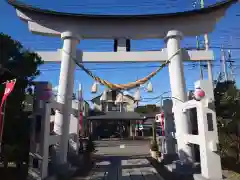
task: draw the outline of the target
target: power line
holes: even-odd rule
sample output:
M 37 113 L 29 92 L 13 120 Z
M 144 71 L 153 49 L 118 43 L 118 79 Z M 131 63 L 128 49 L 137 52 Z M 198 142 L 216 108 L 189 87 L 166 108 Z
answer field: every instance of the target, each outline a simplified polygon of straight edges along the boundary
M 160 67 L 158 66 L 147 66 L 143 67 L 121 67 L 123 68 L 118 67 L 114 67 L 106 68 L 108 67 L 102 68 L 88 68 L 89 70 L 94 71 L 99 70 L 104 70 L 105 73 L 107 69 L 108 70 L 119 70 L 117 71 L 121 70 L 119 71 L 126 70 L 131 70 L 140 69 L 155 68 Z M 61 69 L 59 68 L 51 68 L 43 69 L 39 68 L 40 71 L 45 71 L 43 72 L 52 71 L 58 71 Z M 184 66 L 189 67 L 194 68 L 192 69 L 187 69 L 189 70 L 193 70 L 198 67 L 196 66 L 198 65 L 191 64 L 193 65 L 186 65 Z M 215 65 L 212 66 L 216 67 L 221 67 L 221 65 L 215 64 Z M 240 65 L 232 65 L 232 67 L 238 67 L 239 69 Z M 78 71 L 82 71 L 82 69 L 78 69 L 80 68 L 74 70 Z M 207 66 L 202 64 L 203 67 L 205 67 Z M 100 71 L 102 72 L 104 71 Z

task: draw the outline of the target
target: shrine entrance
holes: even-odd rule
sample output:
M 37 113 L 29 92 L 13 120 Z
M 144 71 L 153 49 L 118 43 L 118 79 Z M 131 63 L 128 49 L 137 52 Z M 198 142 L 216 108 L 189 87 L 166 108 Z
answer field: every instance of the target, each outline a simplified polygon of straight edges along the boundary
M 36 52 L 42 57 L 45 62 L 61 62 L 61 66 L 57 102 L 62 105 L 62 111 L 57 110 L 55 118 L 54 131 L 60 137 L 59 144 L 59 160 L 61 164 L 67 163 L 67 159 L 69 135 L 69 129 L 74 79 L 74 72 L 77 65 L 96 81 L 110 89 L 117 90 L 129 90 L 147 82 L 168 64 L 173 105 L 172 109 L 175 117 L 174 121 L 176 125 L 176 138 L 178 146 L 178 153 L 181 164 L 186 164 L 192 157 L 191 149 L 188 143 L 198 143 L 202 145 L 202 155 L 201 162 L 202 172 L 205 178 L 222 179 L 220 158 L 214 153 L 218 139 L 216 130 L 211 133 L 202 126 L 200 137 L 190 135 L 190 128 L 187 113 L 183 112 L 183 108 L 188 109 L 182 105 L 187 105 L 187 100 L 186 83 L 184 77 L 183 61 L 207 61 L 208 65 L 208 73 L 209 81 L 208 85 L 212 95 L 213 85 L 211 62 L 214 58 L 213 51 L 209 50 L 209 42 L 205 41 L 206 50 L 187 50 L 181 47 L 181 41 L 185 36 L 194 37 L 212 32 L 215 28 L 216 22 L 223 17 L 230 6 L 239 1 L 235 0 L 229 0 L 223 1 L 202 9 L 167 14 L 131 15 L 101 15 L 79 14 L 65 13 L 42 9 L 24 4 L 17 1 L 9 0 L 9 4 L 13 6 L 17 11 L 18 17 L 28 24 L 28 27 L 31 32 L 42 35 L 55 36 L 63 39 L 63 48 L 53 52 Z M 163 62 L 156 70 L 143 78 L 136 81 L 125 84 L 114 84 L 95 75 L 84 66 L 84 62 L 103 62 L 107 63 L 122 62 Z M 77 49 L 77 45 L 84 39 L 115 39 L 114 52 L 84 52 Z M 148 38 L 163 39 L 167 47 L 157 51 L 131 51 L 131 40 L 144 39 L 150 39 Z M 200 117 L 201 123 L 206 123 L 205 118 L 207 110 L 203 112 L 204 104 L 193 101 L 188 104 L 194 103 L 202 107 Z M 216 125 L 216 119 L 214 115 L 214 121 Z M 211 144 L 207 148 L 206 143 Z M 211 164 L 214 164 L 214 168 L 211 168 Z M 212 136 L 208 136 L 209 132 Z
M 128 134 L 127 129 L 129 129 L 129 120 L 128 122 L 119 120 L 110 120 L 104 121 L 104 120 L 97 124 L 97 125 L 94 129 L 92 133 L 92 134 L 95 138 L 96 139 L 106 139 L 119 138 L 124 139 L 122 138 L 126 138 L 129 136 L 129 132 Z M 95 124 L 95 122 L 93 120 L 91 123 Z
M 105 113 L 101 113 L 98 115 L 90 116 L 87 118 L 91 125 L 90 126 L 90 130 L 95 138 L 97 139 L 106 138 L 110 139 L 113 138 L 123 138 L 121 139 L 134 137 L 135 134 L 133 125 L 136 124 L 137 121 L 142 120 L 142 121 L 146 119 L 145 117 L 135 112 L 107 112 Z

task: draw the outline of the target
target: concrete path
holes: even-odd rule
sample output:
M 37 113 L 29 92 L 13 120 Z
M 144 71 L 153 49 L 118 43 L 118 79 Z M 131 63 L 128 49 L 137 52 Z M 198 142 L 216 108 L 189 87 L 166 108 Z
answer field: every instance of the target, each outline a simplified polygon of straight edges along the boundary
M 106 157 L 106 156 L 101 158 L 97 161 L 96 166 L 88 177 L 84 178 L 87 180 L 163 180 L 163 179 L 152 166 L 146 158 L 142 157 L 135 157 L 135 158 L 116 156 Z

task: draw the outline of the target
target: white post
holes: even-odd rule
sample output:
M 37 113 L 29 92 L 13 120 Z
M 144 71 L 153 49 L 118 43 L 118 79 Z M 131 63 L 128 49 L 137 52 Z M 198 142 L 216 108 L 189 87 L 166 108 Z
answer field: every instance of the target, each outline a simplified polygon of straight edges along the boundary
M 59 158 L 61 164 L 63 164 L 67 162 L 68 143 L 69 135 L 69 129 L 71 112 L 72 104 L 72 98 L 74 83 L 74 79 L 75 63 L 73 59 L 74 58 L 76 58 L 76 47 L 79 42 L 79 39 L 73 33 L 69 32 L 66 32 L 61 34 L 61 38 L 63 39 L 63 44 L 62 57 L 60 74 L 58 91 L 57 102 L 62 104 L 62 113 L 58 110 L 56 110 L 54 129 L 54 130 L 57 134 L 61 135 L 60 141 Z
M 187 161 L 187 160 L 191 162 L 192 160 L 192 154 L 191 147 L 184 143 L 183 139 L 182 139 L 184 134 L 188 134 L 190 129 L 189 124 L 188 118 L 187 114 L 183 113 L 180 108 L 178 108 L 180 103 L 186 101 L 187 99 L 186 84 L 185 84 L 183 64 L 182 53 L 178 50 L 181 48 L 180 45 L 180 41 L 183 37 L 182 33 L 178 31 L 174 30 L 170 31 L 169 31 L 166 37 L 167 50 L 168 54 L 168 58 L 172 58 L 170 63 L 169 66 L 169 72 L 171 89 L 172 93 L 173 109 L 175 119 L 176 133 L 176 137 L 178 145 L 178 148 L 179 158 L 181 162 Z M 176 54 L 173 58 L 172 56 L 175 54 Z M 177 54 L 175 53 L 179 51 Z

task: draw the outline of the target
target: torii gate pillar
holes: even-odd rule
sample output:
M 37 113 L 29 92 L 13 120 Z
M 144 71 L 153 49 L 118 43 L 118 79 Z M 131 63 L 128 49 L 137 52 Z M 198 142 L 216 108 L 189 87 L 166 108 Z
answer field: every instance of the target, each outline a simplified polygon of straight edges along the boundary
M 182 33 L 178 31 L 174 30 L 168 32 L 165 40 L 167 47 L 168 57 L 169 59 L 173 56 L 169 65 L 169 69 L 170 83 L 172 93 L 173 109 L 175 119 L 176 133 L 176 137 L 178 146 L 178 150 L 179 158 L 181 162 L 192 162 L 192 154 L 191 147 L 184 143 L 182 139 L 183 135 L 189 133 L 189 128 L 190 128 L 187 114 L 183 113 L 177 104 L 187 101 L 187 96 L 185 79 L 184 77 L 183 64 L 182 53 L 180 45 L 180 41 L 183 37 Z M 177 54 L 175 53 L 178 52 Z
M 61 34 L 61 38 L 63 39 L 63 46 L 62 57 L 60 75 L 59 82 L 59 86 L 57 98 L 57 102 L 62 104 L 62 112 L 56 109 L 56 113 L 54 125 L 54 132 L 61 136 L 60 141 L 59 156 L 59 160 L 61 164 L 65 164 L 67 161 L 68 144 L 69 136 L 69 129 L 71 112 L 72 102 L 72 98 L 74 83 L 74 79 L 75 63 L 72 58 L 76 58 L 76 48 L 78 43 L 79 45 L 79 38 L 74 34 L 70 32 L 65 32 Z

